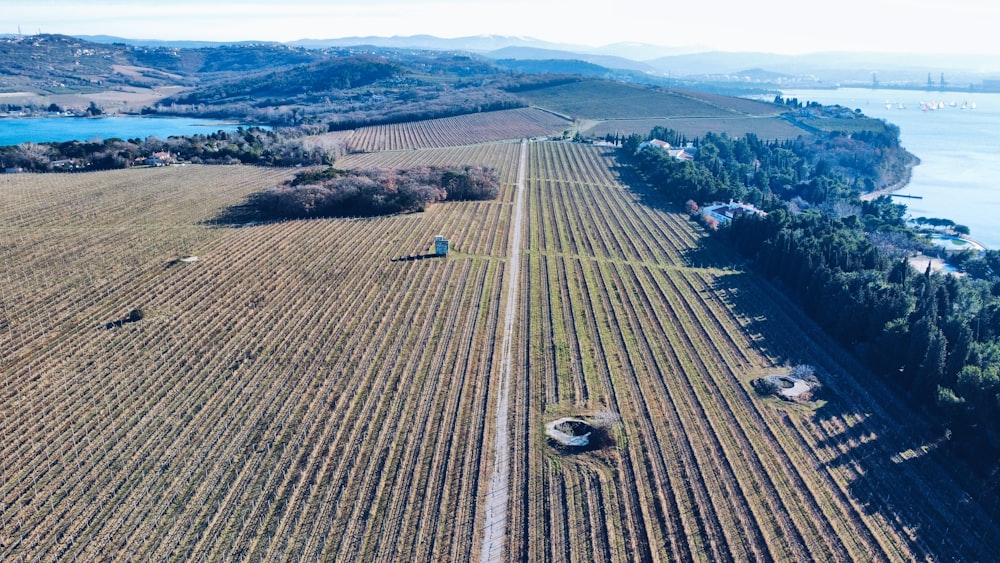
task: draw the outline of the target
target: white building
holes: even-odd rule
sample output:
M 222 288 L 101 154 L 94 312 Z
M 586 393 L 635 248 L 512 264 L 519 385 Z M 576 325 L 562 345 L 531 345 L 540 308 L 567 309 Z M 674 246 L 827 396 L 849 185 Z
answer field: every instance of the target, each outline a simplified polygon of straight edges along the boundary
M 721 224 L 725 224 L 731 221 L 735 217 L 747 214 L 766 216 L 766 213 L 758 209 L 753 205 L 730 201 L 728 204 L 716 204 L 709 206 L 703 207 L 703 214 L 707 214 L 717 220 Z
M 696 149 L 689 143 L 685 148 L 673 148 L 668 142 L 657 139 L 653 139 L 639 144 L 638 149 L 643 150 L 648 148 L 653 149 L 657 149 L 665 151 L 674 158 L 680 160 L 693 160 L 695 155 Z
M 671 145 L 668 142 L 657 139 L 653 139 L 639 144 L 638 149 L 641 150 L 647 148 L 656 148 L 669 151 L 671 149 Z

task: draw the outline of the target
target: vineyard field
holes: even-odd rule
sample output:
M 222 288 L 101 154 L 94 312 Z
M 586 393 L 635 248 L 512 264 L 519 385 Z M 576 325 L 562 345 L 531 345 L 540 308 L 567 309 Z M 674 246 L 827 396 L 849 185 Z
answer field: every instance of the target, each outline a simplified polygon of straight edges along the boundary
M 219 227 L 210 220 L 224 208 L 293 174 L 291 170 L 195 166 L 94 174 L 2 177 L 2 324 L 0 546 L 3 559 L 263 559 L 469 560 L 477 541 L 476 524 L 490 426 L 484 422 L 491 394 L 492 355 L 510 205 L 502 201 L 438 204 L 423 213 L 374 219 L 315 220 Z M 437 233 L 448 233 L 456 252 L 447 259 L 410 259 L 428 252 Z M 142 320 L 129 321 L 129 311 L 141 307 Z
M 771 117 L 781 112 L 773 105 L 747 99 L 733 98 L 699 92 L 648 87 L 644 86 L 584 79 L 579 81 L 527 90 L 519 93 L 520 97 L 528 100 L 532 105 L 583 119 L 660 118 L 718 118 L 742 116 L 751 117 Z
M 608 171 L 616 167 L 606 148 L 547 143 L 532 145 L 529 180 L 530 236 L 525 258 L 520 348 L 523 376 L 514 378 L 511 496 L 509 533 L 511 559 L 539 561 L 594 560 L 884 560 L 933 559 L 988 560 L 998 556 L 994 522 L 952 476 L 955 468 L 933 453 L 944 432 L 905 408 L 887 389 L 868 383 L 869 377 L 776 292 L 748 273 L 729 268 L 724 249 L 703 238 L 683 216 L 646 205 L 650 200 L 624 188 Z M 814 364 L 829 388 L 828 398 L 810 408 L 797 408 L 755 396 L 748 381 L 790 362 Z M 604 412 L 618 415 L 615 447 L 569 456 L 551 448 L 541 430 L 542 423 L 564 416 L 586 416 Z
M 347 141 L 347 148 L 352 152 L 396 151 L 423 148 L 436 148 L 501 141 L 526 137 L 540 137 L 560 134 L 570 126 L 570 121 L 545 111 L 531 108 L 477 113 L 453 117 L 386 125 L 369 126 L 356 129 Z
M 1000 560 L 994 497 L 977 490 L 961 465 L 941 455 L 944 430 L 910 408 L 827 337 L 773 286 L 741 267 L 727 249 L 651 193 L 623 184 L 614 149 L 570 142 L 481 140 L 458 146 L 354 153 L 337 159 L 340 168 L 484 165 L 497 169 L 503 191 L 495 201 L 434 203 L 423 212 L 376 218 L 323 219 L 226 225 L 216 220 L 249 195 L 293 177 L 297 170 L 234 166 L 190 166 L 74 174 L 0 176 L 0 560 L 670 561 Z M 795 364 L 813 365 L 825 389 L 816 401 L 796 405 L 755 395 L 750 380 Z M 570 453 L 553 447 L 544 434 L 544 424 L 568 416 L 604 421 L 609 439 L 592 451 Z M 451 240 L 447 258 L 429 254 L 438 233 Z M 490 511 L 492 497 L 506 511 Z

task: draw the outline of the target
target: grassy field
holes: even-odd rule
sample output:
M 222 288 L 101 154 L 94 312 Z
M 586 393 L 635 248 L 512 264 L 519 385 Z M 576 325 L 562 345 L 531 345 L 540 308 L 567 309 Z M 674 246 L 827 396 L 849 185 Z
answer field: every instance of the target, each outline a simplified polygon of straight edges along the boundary
M 476 164 L 496 167 L 505 190 L 497 201 L 435 204 L 422 214 L 219 226 L 213 219 L 248 195 L 291 177 L 295 170 L 192 166 L 82 174 L 0 175 L 0 559 L 470 561 L 481 551 L 485 498 L 493 455 L 500 335 L 519 143 L 499 142 L 453 147 L 354 154 L 337 161 L 342 168 Z M 1000 555 L 996 527 L 960 466 L 938 454 L 944 431 L 907 407 L 828 339 L 773 287 L 745 271 L 682 215 L 620 180 L 614 155 L 605 148 L 562 142 L 530 143 L 509 417 L 510 473 L 504 556 L 509 561 L 800 560 L 996 560 Z M 798 363 L 814 364 L 826 390 L 820 400 L 803 406 L 761 399 L 750 390 L 750 379 Z M 548 445 L 542 426 L 563 415 L 611 418 L 611 445 L 589 453 L 565 454 Z M 426 258 L 436 233 L 449 237 L 453 252 L 446 258 Z

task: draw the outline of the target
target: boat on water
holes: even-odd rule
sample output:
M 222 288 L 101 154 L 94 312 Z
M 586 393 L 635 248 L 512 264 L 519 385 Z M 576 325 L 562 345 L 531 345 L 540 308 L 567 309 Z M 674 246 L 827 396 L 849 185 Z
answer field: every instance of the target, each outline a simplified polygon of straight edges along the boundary
M 941 100 L 932 100 L 929 102 L 921 102 L 921 110 L 926 111 L 939 110 L 944 109 L 949 106 L 945 101 Z M 954 102 L 949 105 L 954 106 L 956 105 Z

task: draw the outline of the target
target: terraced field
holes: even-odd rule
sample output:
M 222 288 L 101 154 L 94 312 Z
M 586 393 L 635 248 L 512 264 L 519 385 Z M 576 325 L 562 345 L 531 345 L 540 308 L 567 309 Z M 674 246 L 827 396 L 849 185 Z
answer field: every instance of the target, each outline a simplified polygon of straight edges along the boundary
M 469 561 L 483 554 L 508 561 L 797 560 L 997 560 L 1000 552 L 989 502 L 957 465 L 939 455 L 942 431 L 906 407 L 824 336 L 772 287 L 738 268 L 681 215 L 660 208 L 655 198 L 622 186 L 613 155 L 598 147 L 556 142 L 529 143 L 520 265 L 507 417 L 509 478 L 502 550 L 483 549 L 486 500 L 495 457 L 501 340 L 520 144 L 501 142 L 447 148 L 354 154 L 337 162 L 344 167 L 480 164 L 496 167 L 505 189 L 498 201 L 436 204 L 423 213 L 381 218 L 217 225 L 211 220 L 249 194 L 289 178 L 294 170 L 196 166 L 86 174 L 0 177 L 0 560 L 260 560 Z M 827 389 L 820 402 L 797 407 L 754 396 L 748 381 L 787 363 L 812 363 Z M 562 454 L 546 442 L 542 425 L 563 415 L 598 415 L 612 421 L 613 445 L 588 453 Z M 454 252 L 446 258 L 424 258 L 436 234 L 448 235 Z

